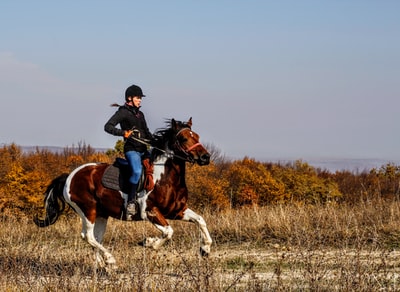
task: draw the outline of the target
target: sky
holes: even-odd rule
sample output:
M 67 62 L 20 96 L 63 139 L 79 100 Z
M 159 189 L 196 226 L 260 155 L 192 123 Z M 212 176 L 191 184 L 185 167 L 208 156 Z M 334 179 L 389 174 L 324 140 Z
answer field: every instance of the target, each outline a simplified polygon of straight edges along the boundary
M 29 1 L 1 0 L 0 6 L 0 146 L 12 143 L 23 146 L 54 146 L 69 147 L 84 143 L 96 148 L 113 148 L 119 138 L 104 132 L 104 125 L 116 110 L 109 105 L 124 102 L 124 90 L 131 84 L 139 85 L 146 95 L 141 102 L 151 132 L 165 126 L 165 119 L 193 120 L 193 130 L 200 135 L 202 143 L 214 148 L 227 157 L 239 159 L 249 157 L 261 160 L 275 158 L 305 159 L 310 158 L 373 158 L 400 159 L 400 0 L 291 0 L 274 1 L 240 0 L 122 1 L 88 0 L 53 1 L 47 0 Z

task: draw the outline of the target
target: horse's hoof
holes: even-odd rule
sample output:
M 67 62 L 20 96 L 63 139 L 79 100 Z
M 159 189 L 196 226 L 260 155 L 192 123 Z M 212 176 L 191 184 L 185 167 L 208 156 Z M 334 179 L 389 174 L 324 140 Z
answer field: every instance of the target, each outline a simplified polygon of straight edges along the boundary
M 200 248 L 200 255 L 203 257 L 208 257 L 209 256 L 209 252 L 206 251 L 202 248 Z
M 107 266 L 112 266 L 116 265 L 116 261 L 114 257 L 111 255 L 106 255 L 106 259 L 105 262 Z
M 117 264 L 108 264 L 105 268 L 105 270 L 109 273 L 117 271 L 118 267 Z
M 149 247 L 153 248 L 157 250 L 158 248 L 158 247 L 157 243 L 159 239 L 157 238 L 150 237 L 146 238 L 141 242 L 138 243 L 144 247 Z

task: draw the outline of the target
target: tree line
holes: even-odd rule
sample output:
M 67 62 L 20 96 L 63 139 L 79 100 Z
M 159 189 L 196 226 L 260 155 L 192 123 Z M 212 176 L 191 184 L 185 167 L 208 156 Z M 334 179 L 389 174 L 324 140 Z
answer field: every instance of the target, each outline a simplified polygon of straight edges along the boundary
M 338 171 L 333 173 L 323 169 L 315 168 L 300 160 L 283 164 L 279 163 L 261 162 L 249 157 L 238 160 L 230 160 L 221 155 L 219 150 L 211 145 L 212 163 L 207 166 L 202 166 L 187 164 L 187 174 L 186 181 L 190 192 L 189 199 L 189 205 L 193 208 L 211 208 L 217 210 L 250 206 L 264 206 L 270 204 L 315 204 L 320 203 L 339 204 L 348 203 L 353 204 L 365 200 L 370 200 L 378 197 L 390 200 L 398 200 L 400 191 L 400 167 L 393 164 L 387 164 L 380 167 L 360 172 Z M 66 147 L 60 153 L 38 148 L 34 151 L 28 152 L 23 152 L 20 146 L 15 144 L 5 145 L 0 149 L 0 212 L 5 208 L 13 208 L 27 212 L 36 211 L 43 207 L 43 199 L 46 188 L 53 178 L 63 173 L 68 173 L 77 167 L 88 162 L 112 163 L 116 157 L 121 156 L 123 141 L 116 142 L 115 148 L 104 152 L 97 151 L 89 145 L 79 142 L 77 146 Z

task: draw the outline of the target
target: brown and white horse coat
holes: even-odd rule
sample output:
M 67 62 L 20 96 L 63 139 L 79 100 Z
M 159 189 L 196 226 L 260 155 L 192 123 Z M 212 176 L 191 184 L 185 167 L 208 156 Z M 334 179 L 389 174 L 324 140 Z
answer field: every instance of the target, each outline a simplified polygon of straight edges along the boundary
M 150 221 L 162 233 L 160 237 L 145 238 L 142 245 L 158 249 L 173 236 L 173 230 L 168 223 L 167 219 L 193 222 L 199 226 L 201 233 L 201 242 L 200 251 L 202 255 L 209 255 L 212 242 L 206 223 L 202 217 L 187 207 L 188 191 L 185 181 L 185 166 L 187 161 L 204 165 L 209 163 L 210 155 L 199 141 L 199 135 L 191 130 L 192 119 L 185 123 L 176 121 L 172 119 L 169 123 L 170 127 L 159 131 L 155 133 L 155 144 L 152 153 L 153 177 L 155 184 L 153 190 L 149 191 L 144 190 L 138 194 L 139 214 L 135 220 L 143 220 Z M 125 220 L 124 212 L 127 198 L 127 194 L 104 187 L 100 180 L 109 164 L 88 163 L 77 168 L 66 177 L 62 176 L 56 178 L 48 188 L 45 199 L 46 215 L 46 220 L 35 218 L 35 222 L 38 226 L 43 227 L 53 224 L 63 210 L 57 203 L 57 196 L 72 207 L 82 219 L 82 229 L 81 236 L 92 246 L 102 253 L 96 253 L 97 260 L 101 263 L 115 264 L 115 258 L 102 244 L 103 238 L 109 217 Z M 65 180 L 63 192 L 58 191 L 59 187 Z

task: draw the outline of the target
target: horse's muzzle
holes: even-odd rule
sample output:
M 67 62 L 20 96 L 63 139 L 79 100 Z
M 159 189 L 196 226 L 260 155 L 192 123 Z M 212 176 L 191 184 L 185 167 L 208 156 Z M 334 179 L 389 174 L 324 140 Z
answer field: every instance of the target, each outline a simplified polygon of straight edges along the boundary
M 208 153 L 204 153 L 206 154 L 202 154 L 197 161 L 198 164 L 201 165 L 208 165 L 210 162 L 210 154 Z

